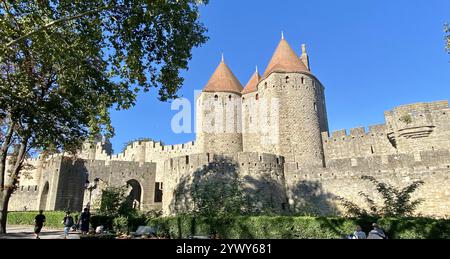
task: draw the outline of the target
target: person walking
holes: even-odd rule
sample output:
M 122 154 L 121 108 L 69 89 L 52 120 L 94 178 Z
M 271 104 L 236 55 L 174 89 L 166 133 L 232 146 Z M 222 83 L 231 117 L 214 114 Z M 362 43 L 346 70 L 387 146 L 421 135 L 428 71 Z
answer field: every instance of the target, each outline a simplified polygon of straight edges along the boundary
M 40 210 L 38 215 L 35 218 L 35 223 L 34 232 L 36 239 L 40 239 L 40 233 L 46 220 L 44 213 L 43 215 L 43 210 Z
M 374 223 L 372 225 L 373 228 L 374 229 L 369 232 L 367 239 L 388 239 L 386 235 L 382 229 L 380 228 L 378 224 Z
M 74 224 L 74 220 L 72 216 L 70 215 L 70 211 L 67 211 L 66 215 L 63 220 L 64 228 L 64 239 L 67 239 L 68 236 L 71 228 Z
M 366 235 L 364 231 L 363 232 L 361 226 L 357 225 L 355 229 L 355 231 L 353 235 L 352 239 L 366 239 Z
M 84 208 L 84 211 L 81 213 L 80 218 L 80 227 L 82 234 L 83 235 L 87 234 L 89 231 L 90 217 L 91 215 L 88 209 L 89 208 Z

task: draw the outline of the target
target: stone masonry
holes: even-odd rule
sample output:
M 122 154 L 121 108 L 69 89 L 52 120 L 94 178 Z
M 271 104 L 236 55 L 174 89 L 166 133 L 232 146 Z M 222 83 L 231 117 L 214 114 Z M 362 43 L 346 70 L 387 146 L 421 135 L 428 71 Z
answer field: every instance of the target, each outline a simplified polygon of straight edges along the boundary
M 424 199 L 417 212 L 425 216 L 446 217 L 450 216 L 450 109 L 447 101 L 404 105 L 385 112 L 385 124 L 338 131 L 329 133 L 324 85 L 311 72 L 308 55 L 303 44 L 300 57 L 282 38 L 262 77 L 257 70 L 244 88 L 223 59 L 195 102 L 197 113 L 197 137 L 195 141 L 179 145 L 164 145 L 160 142 L 142 141 L 132 143 L 121 154 L 113 155 L 111 145 L 107 139 L 99 139 L 92 143 L 86 143 L 76 156 L 60 154 L 28 160 L 31 169 L 23 173 L 19 187 L 12 197 L 9 210 L 79 210 L 88 205 L 94 206 L 101 198 L 102 190 L 108 186 L 127 186 L 135 207 L 144 210 L 162 210 L 165 215 L 176 214 L 181 207 L 188 207 L 191 198 L 187 195 L 180 201 L 175 194 L 180 185 L 196 181 L 195 175 L 203 170 L 211 170 L 218 174 L 236 173 L 244 185 L 252 206 L 281 213 L 287 211 L 304 210 L 326 215 L 333 215 L 343 212 L 336 197 L 342 197 L 363 205 L 359 192 L 376 194 L 374 187 L 361 180 L 361 176 L 369 175 L 402 188 L 418 179 L 425 182 L 412 197 Z

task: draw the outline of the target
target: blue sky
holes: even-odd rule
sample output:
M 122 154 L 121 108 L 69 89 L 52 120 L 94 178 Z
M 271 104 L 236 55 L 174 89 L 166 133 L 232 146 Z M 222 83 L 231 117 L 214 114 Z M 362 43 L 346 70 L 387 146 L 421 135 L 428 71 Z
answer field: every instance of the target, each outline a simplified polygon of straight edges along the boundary
M 300 0 L 211 0 L 209 5 L 201 9 L 201 19 L 208 29 L 209 42 L 193 51 L 193 58 L 189 64 L 189 70 L 182 73 L 186 81 L 179 95 L 194 101 L 194 91 L 203 88 L 219 63 L 222 51 L 227 63 L 244 86 L 258 65 L 261 72 L 265 69 L 279 41 L 283 30 L 288 43 L 300 54 L 301 43 L 306 43 L 313 72 L 325 86 L 330 131 L 384 123 L 384 112 L 396 106 L 409 103 L 450 99 L 450 55 L 446 54 L 443 27 L 450 19 L 450 1 L 446 0 L 343 0 L 339 1 L 327 0 L 304 1 Z M 112 111 L 112 120 L 117 135 L 111 139 L 115 153 L 120 152 L 125 142 L 142 137 L 149 137 L 170 144 L 184 143 L 195 139 L 195 134 L 174 134 L 171 129 L 171 119 L 178 111 L 171 111 L 171 104 L 158 101 L 156 91 L 139 95 L 136 107 L 126 111 Z

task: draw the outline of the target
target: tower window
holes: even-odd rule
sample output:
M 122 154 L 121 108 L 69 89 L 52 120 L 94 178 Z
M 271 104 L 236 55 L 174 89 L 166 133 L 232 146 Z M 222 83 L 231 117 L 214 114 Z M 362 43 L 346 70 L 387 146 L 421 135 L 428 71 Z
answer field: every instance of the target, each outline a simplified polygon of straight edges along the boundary
M 288 82 L 289 84 L 289 76 L 286 76 L 285 80 L 287 84 Z
M 185 156 L 186 162 L 186 164 L 189 164 L 189 156 Z
M 259 94 L 256 94 L 255 99 L 258 100 L 259 100 Z
M 215 95 L 214 98 L 215 101 L 218 101 L 218 95 Z
M 305 80 L 303 76 L 301 79 L 301 84 L 304 84 L 305 82 Z
M 266 81 L 265 83 L 265 88 L 266 90 L 268 85 Z
M 233 100 L 232 99 L 232 96 L 230 94 L 229 96 L 229 101 Z
M 317 113 L 318 107 L 317 109 L 317 105 L 318 104 L 314 103 L 314 109 Z

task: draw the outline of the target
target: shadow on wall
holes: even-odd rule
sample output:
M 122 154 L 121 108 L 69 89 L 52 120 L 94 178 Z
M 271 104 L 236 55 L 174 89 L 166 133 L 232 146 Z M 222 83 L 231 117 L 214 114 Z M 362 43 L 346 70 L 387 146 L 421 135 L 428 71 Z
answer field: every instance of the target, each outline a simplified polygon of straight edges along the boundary
M 213 161 L 196 171 L 192 174 L 183 176 L 180 180 L 174 191 L 174 197 L 169 207 L 172 213 L 177 214 L 192 214 L 207 217 L 221 217 L 231 215 L 238 215 L 243 212 L 244 202 L 241 185 L 242 185 L 238 174 L 239 168 L 238 164 L 228 158 L 221 156 L 214 156 Z
M 308 215 L 312 216 L 325 215 L 338 215 L 338 210 L 333 203 L 334 195 L 325 192 L 319 182 L 302 181 L 286 190 L 284 177 L 273 173 L 269 168 L 263 169 L 256 174 L 251 175 L 240 172 L 239 164 L 230 158 L 223 156 L 215 156 L 211 162 L 191 174 L 181 177 L 174 191 L 173 198 L 169 207 L 171 214 L 190 214 L 205 217 L 223 217 L 237 215 Z M 288 196 L 292 199 L 289 205 Z
M 291 199 L 290 204 L 291 213 L 295 215 L 310 216 L 335 216 L 340 215 L 339 210 L 333 201 L 336 201 L 337 197 L 333 194 L 325 191 L 324 190 L 321 183 L 317 181 L 300 181 L 289 188 L 288 195 Z

